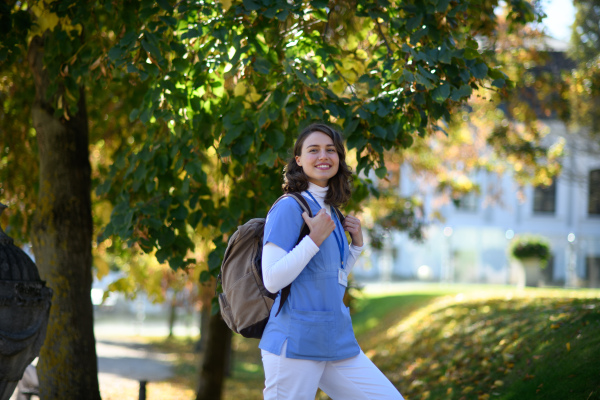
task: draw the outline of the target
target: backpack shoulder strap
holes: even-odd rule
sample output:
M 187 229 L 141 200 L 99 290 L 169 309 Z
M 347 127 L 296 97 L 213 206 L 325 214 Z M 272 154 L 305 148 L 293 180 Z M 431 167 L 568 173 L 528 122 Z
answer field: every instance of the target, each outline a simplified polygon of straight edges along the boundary
M 331 206 L 334 211 L 336 214 L 341 224 L 343 224 L 345 217 L 342 213 L 337 207 L 333 206 Z
M 291 192 L 285 194 L 281 196 L 275 201 L 271 207 L 272 208 L 281 200 L 287 197 L 291 197 L 295 199 L 301 208 L 303 212 L 307 212 L 307 214 L 311 217 L 313 217 L 311 208 L 306 200 L 300 193 L 296 192 Z
M 303 212 L 307 212 L 308 216 L 312 218 L 313 216 L 312 211 L 308 203 L 304 197 L 300 193 L 296 192 L 290 192 L 280 197 L 277 201 L 285 197 L 293 197 L 297 201 L 301 208 Z M 281 290 L 281 297 L 280 302 L 277 313 L 274 315 L 277 316 L 278 315 L 286 301 L 289 296 L 291 288 L 291 284 L 290 284 Z M 297 242 L 298 243 L 306 236 L 310 233 L 310 230 L 306 223 L 303 223 Z

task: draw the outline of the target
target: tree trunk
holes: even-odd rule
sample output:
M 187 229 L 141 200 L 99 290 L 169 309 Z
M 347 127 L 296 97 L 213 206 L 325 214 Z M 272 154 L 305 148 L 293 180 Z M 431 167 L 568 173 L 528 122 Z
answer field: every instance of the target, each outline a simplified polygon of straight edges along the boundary
M 50 81 L 43 63 L 43 39 L 36 35 L 30 43 L 28 59 L 36 87 L 35 101 L 31 111 L 39 148 L 40 176 L 39 199 L 32 234 L 33 247 L 41 277 L 54 290 L 54 294 L 46 338 L 37 368 L 40 382 L 40 397 L 45 400 L 100 400 L 97 372 L 97 360 L 93 327 L 93 308 L 90 296 L 92 277 L 91 271 L 92 259 L 91 247 L 93 231 L 91 208 L 91 171 L 88 148 L 88 125 L 84 89 L 80 87 L 78 111 L 67 119 L 55 117 L 52 102 L 45 97 Z
M 174 326 L 176 321 L 177 315 L 177 305 L 176 292 L 173 292 L 172 297 L 170 302 L 169 317 L 169 332 L 168 337 L 171 338 L 174 336 Z
M 199 387 L 196 400 L 218 400 L 222 398 L 222 389 L 229 356 L 232 333 L 221 317 L 220 313 L 211 316 L 208 328 L 208 335 L 200 374 Z
M 200 310 L 200 338 L 196 345 L 196 351 L 200 352 L 205 350 L 207 345 L 207 340 L 208 336 L 211 313 L 211 306 L 210 301 L 208 304 L 204 303 Z

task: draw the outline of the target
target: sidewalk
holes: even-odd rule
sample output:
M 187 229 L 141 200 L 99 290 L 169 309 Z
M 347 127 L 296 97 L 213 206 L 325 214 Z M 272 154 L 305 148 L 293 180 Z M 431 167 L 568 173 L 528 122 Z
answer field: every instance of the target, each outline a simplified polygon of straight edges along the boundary
M 137 324 L 131 320 L 102 320 L 95 324 L 96 349 L 98 360 L 98 376 L 101 393 L 103 400 L 137 400 L 139 395 L 140 381 L 155 382 L 163 382 L 173 377 L 175 356 L 151 350 L 149 345 L 145 344 L 143 337 L 165 337 L 169 334 L 165 323 L 160 321 Z M 177 326 L 176 334 L 188 334 L 186 326 Z M 154 398 L 149 392 L 149 399 Z

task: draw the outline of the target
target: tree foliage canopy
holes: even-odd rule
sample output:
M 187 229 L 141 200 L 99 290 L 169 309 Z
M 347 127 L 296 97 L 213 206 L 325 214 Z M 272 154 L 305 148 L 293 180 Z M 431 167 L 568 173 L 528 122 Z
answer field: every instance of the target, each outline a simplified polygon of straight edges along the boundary
M 279 191 L 280 175 L 296 132 L 311 121 L 324 120 L 338 126 L 356 156 L 357 173 L 373 170 L 381 177 L 387 175 L 382 154 L 393 147 L 410 147 L 415 138 L 437 130 L 437 123 L 469 98 L 473 90 L 488 82 L 502 89 L 508 76 L 489 66 L 485 52 L 479 52 L 475 35 L 493 35 L 496 2 L 453 2 L 447 1 L 383 2 L 327 2 L 247 1 L 227 4 L 179 3 L 176 9 L 165 3 L 142 3 L 137 12 L 148 22 L 124 31 L 108 54 L 113 74 L 126 72 L 151 83 L 142 104 L 131 112 L 130 119 L 137 119 L 148 127 L 147 139 L 118 154 L 110 178 L 98 191 L 105 194 L 114 182 L 123 188 L 105 235 L 116 234 L 139 243 L 146 252 L 157 248 L 157 258 L 176 268 L 195 261 L 184 258 L 193 245 L 189 234 L 200 225 L 219 227 L 215 240 L 216 249 L 209 261 L 210 271 L 216 272 L 224 245 L 221 235 L 227 235 L 241 221 L 266 210 Z M 536 18 L 528 2 L 513 2 L 509 20 L 510 26 Z
M 600 133 L 600 85 L 600 0 L 582 0 L 574 2 L 576 12 L 571 39 L 571 57 L 578 63 L 578 67 L 573 70 L 567 81 L 569 86 L 568 97 L 570 101 L 572 120 L 575 126 L 584 127 L 597 137 Z
M 439 122 L 452 120 L 452 113 L 483 85 L 499 91 L 510 83 L 506 74 L 492 65 L 490 52 L 479 48 L 478 39 L 496 35 L 498 0 L 323 1 L 254 0 L 213 2 L 171 1 L 110 2 L 106 1 L 72 1 L 3 4 L 2 17 L 11 29 L 4 30 L 0 58 L 4 65 L 17 66 L 28 33 L 43 32 L 47 47 L 46 66 L 50 75 L 58 77 L 46 96 L 54 98 L 54 114 L 65 118 L 77 108 L 78 83 L 94 87 L 105 111 L 115 93 L 130 102 L 119 105 L 119 113 L 128 106 L 129 124 L 120 122 L 122 137 L 113 144 L 116 153 L 107 178 L 99 186 L 96 194 L 114 203 L 110 221 L 101 239 L 116 235 L 148 252 L 154 251 L 158 260 L 179 268 L 197 261 L 189 256 L 194 247 L 193 234 L 201 226 L 215 228 L 206 240 L 214 240 L 216 249 L 208 260 L 212 274 L 217 270 L 227 235 L 243 220 L 265 212 L 280 191 L 281 173 L 297 130 L 316 119 L 336 125 L 342 132 L 355 159 L 356 173 L 374 171 L 381 178 L 387 173 L 382 154 L 391 148 L 407 148 L 422 137 L 439 130 Z M 541 17 L 527 0 L 512 0 L 507 6 L 506 28 L 512 30 Z M 52 16 L 47 26 L 32 24 L 34 9 Z M 361 180 L 357 180 L 359 196 L 368 194 Z

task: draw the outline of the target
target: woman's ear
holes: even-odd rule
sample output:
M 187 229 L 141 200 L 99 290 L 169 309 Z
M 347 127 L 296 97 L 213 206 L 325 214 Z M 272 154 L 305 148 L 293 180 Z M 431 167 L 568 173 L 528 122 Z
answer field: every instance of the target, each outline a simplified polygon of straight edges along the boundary
M 300 156 L 295 156 L 295 160 L 298 166 L 300 167 L 302 166 L 300 162 Z

